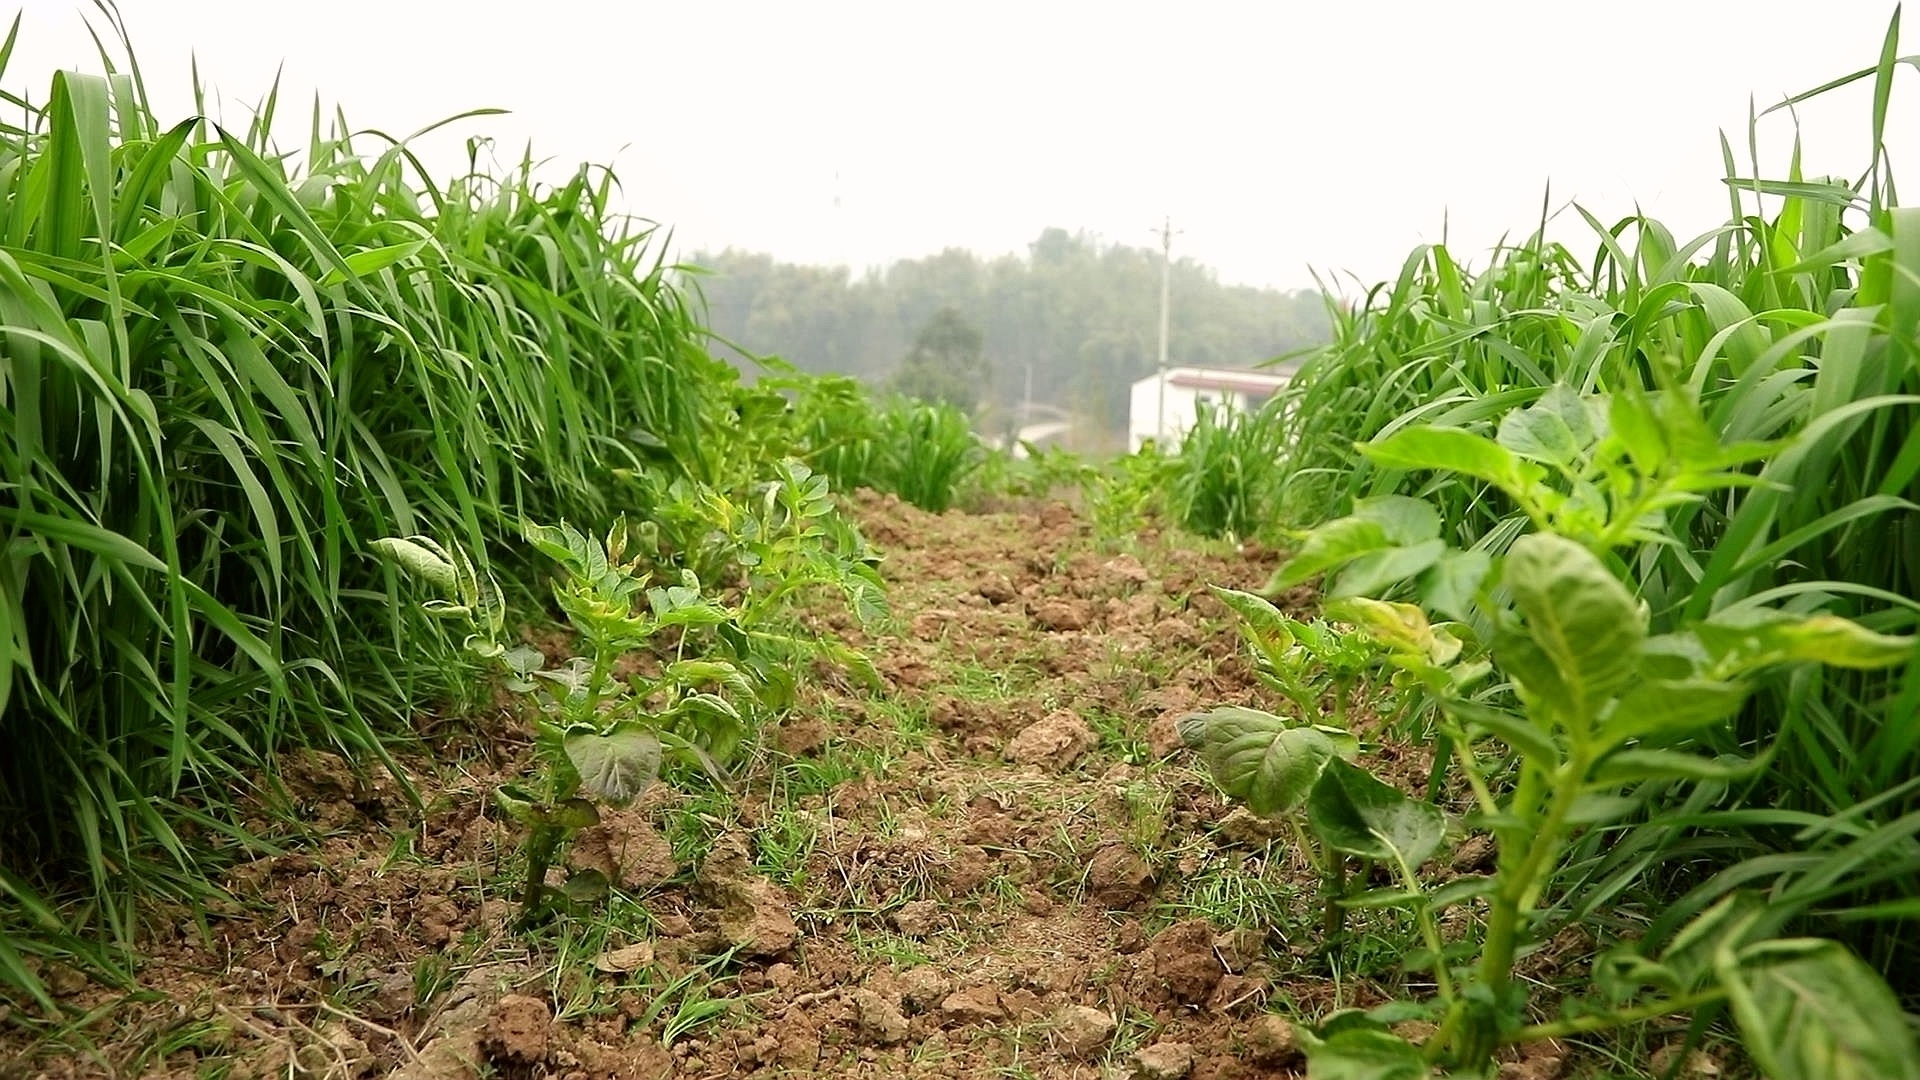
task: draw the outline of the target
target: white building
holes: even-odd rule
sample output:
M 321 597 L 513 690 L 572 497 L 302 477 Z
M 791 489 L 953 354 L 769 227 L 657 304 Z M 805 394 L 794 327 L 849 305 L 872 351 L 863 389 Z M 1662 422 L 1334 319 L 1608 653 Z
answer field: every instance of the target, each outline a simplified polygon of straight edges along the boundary
M 1164 404 L 1159 373 L 1132 383 L 1130 398 L 1129 449 L 1136 452 L 1148 438 L 1164 446 L 1177 442 L 1194 421 L 1199 403 L 1208 402 L 1241 411 L 1257 408 L 1286 384 L 1298 365 L 1289 364 L 1261 370 L 1187 367 L 1170 367 L 1165 372 Z

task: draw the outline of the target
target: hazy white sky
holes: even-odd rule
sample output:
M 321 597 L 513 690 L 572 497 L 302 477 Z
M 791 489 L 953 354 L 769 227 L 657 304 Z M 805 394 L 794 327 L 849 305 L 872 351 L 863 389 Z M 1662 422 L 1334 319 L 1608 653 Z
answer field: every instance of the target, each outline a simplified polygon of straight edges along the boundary
M 1640 206 L 1686 237 L 1721 223 L 1728 211 L 1716 133 L 1727 130 L 1744 162 L 1749 97 L 1763 106 L 1875 61 L 1892 0 L 1827 0 L 1817 7 L 1766 0 L 1360 0 L 1152 3 L 967 0 L 894 0 L 878 3 L 603 0 L 122 0 L 120 5 L 163 119 L 188 116 L 192 57 L 229 122 L 242 122 L 281 66 L 286 146 L 301 145 L 314 92 L 358 126 L 403 134 L 470 107 L 499 106 L 513 115 L 470 120 L 422 144 L 429 160 L 450 170 L 467 135 L 492 135 L 508 160 L 526 143 L 564 168 L 586 159 L 617 166 L 633 212 L 673 226 L 681 249 L 735 245 L 791 259 L 868 266 L 960 245 L 986 254 L 1020 250 L 1047 225 L 1089 230 L 1111 241 L 1145 244 L 1164 213 L 1180 231 L 1174 249 L 1242 283 L 1308 286 L 1310 269 L 1389 278 L 1413 244 L 1439 240 L 1446 219 L 1454 249 L 1476 263 L 1502 233 L 1530 231 L 1549 180 L 1556 207 L 1574 199 L 1608 221 Z M 42 100 L 54 68 L 99 69 L 84 19 L 103 25 L 91 0 L 25 0 L 22 31 L 4 86 Z M 1859 173 L 1868 159 L 1868 94 L 1863 84 L 1802 112 L 1808 172 Z M 1897 92 L 1895 161 L 1910 160 L 1920 79 L 1907 70 Z M 1793 128 L 1779 113 L 1762 124 L 1761 152 L 1768 174 L 1784 174 Z

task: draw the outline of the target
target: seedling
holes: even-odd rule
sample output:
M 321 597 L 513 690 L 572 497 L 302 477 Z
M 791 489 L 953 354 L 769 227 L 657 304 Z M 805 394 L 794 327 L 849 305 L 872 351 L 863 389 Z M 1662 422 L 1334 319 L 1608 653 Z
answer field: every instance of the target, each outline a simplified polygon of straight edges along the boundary
M 506 670 L 507 688 L 535 702 L 536 759 L 542 773 L 533 785 L 503 784 L 494 801 L 506 815 L 527 829 L 527 875 L 521 902 L 520 925 L 528 925 L 564 899 L 585 900 L 601 895 L 610 884 L 596 871 L 578 871 L 558 896 L 544 881 L 562 844 L 600 819 L 596 802 L 621 805 L 640 795 L 658 776 L 664 753 L 680 754 L 716 772 L 715 758 L 737 745 L 746 723 L 738 707 L 715 688 L 747 699 L 752 691 L 733 663 L 675 655 L 664 662 L 658 676 L 616 675 L 616 664 L 630 653 L 653 646 L 665 630 L 686 631 L 725 624 L 733 615 L 700 595 L 699 582 L 688 572 L 676 586 L 651 586 L 628 549 L 629 529 L 622 518 L 602 542 L 570 527 L 524 526 L 526 540 L 559 563 L 562 571 L 553 595 L 576 633 L 582 652 L 548 668 L 545 655 L 526 645 L 509 648 L 502 643 L 504 617 L 497 588 L 462 554 L 425 537 L 383 539 L 375 548 L 411 575 L 443 593 L 422 605 L 433 614 L 465 621 L 472 629 L 465 646 Z

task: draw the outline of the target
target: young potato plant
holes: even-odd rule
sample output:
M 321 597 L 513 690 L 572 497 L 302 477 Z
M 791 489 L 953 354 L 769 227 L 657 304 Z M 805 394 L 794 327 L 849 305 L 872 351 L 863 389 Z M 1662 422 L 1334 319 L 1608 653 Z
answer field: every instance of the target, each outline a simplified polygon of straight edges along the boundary
M 1914 639 L 1879 635 L 1841 617 L 1737 605 L 1655 632 L 1651 613 L 1622 579 L 1615 547 L 1668 540 L 1665 514 L 1709 490 L 1747 482 L 1736 468 L 1779 447 L 1723 447 L 1701 437 L 1696 407 L 1680 393 L 1583 397 L 1561 387 L 1500 420 L 1495 437 L 1447 428 L 1408 428 L 1360 449 L 1381 468 L 1462 472 L 1497 489 L 1536 530 L 1512 538 L 1505 551 L 1453 549 L 1440 535 L 1440 514 L 1423 501 L 1394 496 L 1361 501 L 1352 515 L 1314 529 L 1276 580 L 1281 585 L 1329 572 L 1329 593 L 1349 596 L 1341 612 L 1377 639 L 1442 712 L 1443 743 L 1478 807 L 1471 824 L 1490 830 L 1498 847 L 1494 872 L 1427 887 L 1418 869 L 1444 842 L 1443 816 L 1347 762 L 1308 724 L 1247 725 L 1216 714 L 1196 719 L 1192 732 L 1226 790 L 1267 811 L 1304 799 L 1309 826 L 1327 848 L 1388 863 L 1400 884 L 1353 901 L 1411 909 L 1426 940 L 1438 999 L 1328 1016 L 1310 1038 L 1310 1076 L 1327 1080 L 1412 1080 L 1440 1067 L 1459 1075 L 1489 1075 L 1501 1046 L 1602 1031 L 1674 1014 L 1730 1010 L 1757 1064 L 1775 1080 L 1920 1076 L 1920 1055 L 1898 1003 L 1879 975 L 1838 943 L 1811 939 L 1773 940 L 1780 921 L 1739 893 L 1697 918 L 1653 957 L 1622 946 L 1596 966 L 1597 995 L 1569 1000 L 1558 1018 L 1530 1023 L 1525 985 L 1513 973 L 1523 949 L 1553 932 L 1540 909 L 1572 840 L 1596 826 L 1620 827 L 1671 785 L 1747 778 L 1766 766 L 1767 752 L 1745 759 L 1701 755 L 1690 737 L 1740 710 L 1757 675 L 1775 665 L 1812 662 L 1861 669 L 1896 665 L 1914 655 Z M 1436 915 L 1446 907 L 1471 902 L 1484 910 L 1484 924 L 1459 955 L 1440 940 Z M 1418 1047 L 1390 1031 L 1388 1022 L 1424 1016 L 1438 1025 Z M 1475 748 L 1502 743 L 1508 770 L 1492 775 Z M 1418 604 L 1362 596 L 1408 589 Z
M 684 477 L 655 490 L 650 519 L 633 529 L 637 546 L 663 572 L 695 572 L 701 580 L 737 596 L 732 618 L 714 627 L 718 643 L 751 681 L 760 704 L 775 711 L 791 704 L 797 673 L 817 658 L 872 683 L 878 678 L 869 658 L 831 635 L 805 632 L 795 617 L 796 601 L 819 590 L 837 591 L 860 626 L 871 626 L 890 615 L 876 556 L 834 505 L 828 479 L 795 459 L 776 463 L 770 478 L 738 497 Z
M 528 696 L 535 705 L 536 758 L 541 774 L 532 784 L 508 783 L 496 790 L 496 805 L 526 830 L 527 874 L 521 901 L 520 925 L 528 925 L 567 900 L 587 900 L 604 893 L 609 883 L 595 871 L 576 872 L 559 896 L 546 885 L 547 872 L 565 843 L 579 830 L 599 822 L 597 803 L 622 805 L 641 794 L 658 776 L 664 755 L 680 755 L 712 770 L 738 744 L 748 725 L 740 706 L 722 692 L 750 702 L 752 689 L 732 662 L 684 655 L 688 632 L 728 624 L 734 614 L 702 596 L 696 577 L 687 573 L 677 585 L 651 586 L 629 547 L 630 529 L 622 517 L 603 542 L 568 526 L 525 525 L 525 539 L 561 566 L 553 594 L 577 636 L 578 653 L 549 668 L 544 654 L 528 646 L 506 647 L 498 589 L 464 555 L 425 536 L 377 540 L 377 551 L 420 582 L 442 593 L 422 606 L 436 615 L 463 620 L 472 628 L 465 647 L 503 667 L 509 690 Z M 615 671 L 622 659 L 677 629 L 677 652 L 653 675 Z
M 1326 700 L 1332 699 L 1332 726 L 1346 728 L 1354 693 L 1367 676 L 1386 665 L 1386 650 L 1371 634 L 1344 624 L 1321 619 L 1306 621 L 1291 618 L 1258 594 L 1211 585 L 1211 592 L 1239 617 L 1238 630 L 1255 658 L 1259 680 L 1291 702 L 1303 717 L 1318 714 Z

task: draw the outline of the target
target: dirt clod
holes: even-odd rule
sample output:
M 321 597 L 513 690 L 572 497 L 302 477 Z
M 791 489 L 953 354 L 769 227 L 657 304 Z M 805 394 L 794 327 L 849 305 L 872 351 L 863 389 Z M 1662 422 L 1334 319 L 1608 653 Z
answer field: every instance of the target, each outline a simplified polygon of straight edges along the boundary
M 946 998 L 952 987 L 951 980 L 937 968 L 929 965 L 909 969 L 900 976 L 898 982 L 904 1004 L 909 1012 L 918 1013 L 930 1011 Z
M 1286 1018 L 1273 1014 L 1263 1014 L 1252 1022 L 1246 1034 L 1246 1044 L 1253 1059 L 1260 1064 L 1277 1067 L 1291 1065 L 1302 1059 L 1303 1053 L 1295 1026 Z
M 1134 1056 L 1135 1075 L 1141 1080 L 1184 1080 L 1193 1070 L 1195 1062 L 1194 1048 L 1187 1043 L 1165 1041 L 1155 1043 L 1140 1050 Z
M 946 996 L 940 1003 L 939 1010 L 943 1020 L 951 1024 L 985 1024 L 999 1021 L 1006 1015 L 997 989 L 989 985 L 980 985 L 959 990 Z
M 908 1037 L 909 1023 L 898 1007 L 876 991 L 869 989 L 856 989 L 849 995 L 855 1008 L 858 1027 L 862 1036 L 868 1040 L 883 1045 L 892 1045 L 903 1041 Z
M 1089 899 L 1101 907 L 1118 910 L 1130 909 L 1150 899 L 1154 893 L 1155 876 L 1151 867 L 1139 856 L 1122 844 L 1110 844 L 1097 850 L 1088 863 L 1087 880 Z
M 1054 1035 L 1056 1043 L 1066 1055 L 1078 1058 L 1092 1058 L 1105 1048 L 1117 1028 L 1117 1022 L 1111 1014 L 1099 1009 L 1082 1005 L 1068 1005 L 1059 1010 L 1054 1016 Z
M 892 920 L 896 928 L 901 934 L 915 938 L 926 938 L 938 931 L 942 924 L 941 906 L 938 901 L 930 900 L 911 901 L 892 914 Z
M 1087 610 L 1083 604 L 1062 600 L 1049 600 L 1036 607 L 1031 616 L 1035 624 L 1046 630 L 1058 632 L 1071 632 L 1085 629 L 1088 623 Z
M 1007 744 L 1004 754 L 1007 759 L 1019 764 L 1037 765 L 1056 771 L 1063 771 L 1098 744 L 1100 736 L 1071 710 L 1058 710 L 1022 730 Z
M 1163 931 L 1154 939 L 1150 947 L 1154 973 L 1176 1000 L 1189 1003 L 1204 1002 L 1225 973 L 1212 948 L 1213 930 L 1205 919 L 1193 919 L 1177 923 Z
M 494 1008 L 481 1039 L 481 1048 L 490 1060 L 509 1065 L 533 1066 L 543 1063 L 547 1057 L 553 1014 L 545 1001 L 524 995 L 513 994 L 502 998 Z

